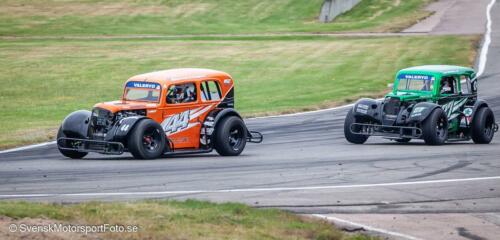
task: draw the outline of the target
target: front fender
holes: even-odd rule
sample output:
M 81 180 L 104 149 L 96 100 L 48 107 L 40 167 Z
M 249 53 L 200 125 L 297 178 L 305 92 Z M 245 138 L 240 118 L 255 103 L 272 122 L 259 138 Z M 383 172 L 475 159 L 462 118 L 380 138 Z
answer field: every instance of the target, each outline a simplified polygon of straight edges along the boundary
M 415 104 L 415 105 L 412 110 L 409 118 L 410 122 L 423 122 L 431 113 L 434 109 L 439 108 L 440 108 L 440 106 L 434 103 L 426 102 L 422 102 Z
M 359 100 L 354 104 L 353 109 L 354 116 L 357 117 L 367 118 L 378 121 L 379 116 L 379 110 L 381 103 L 382 102 L 372 99 L 364 98 Z
M 106 135 L 106 140 L 111 141 L 124 142 L 126 139 L 128 135 L 140 120 L 147 118 L 148 117 L 142 116 L 130 116 L 132 117 L 127 117 L 120 120 L 111 128 L 110 132 Z
M 71 113 L 62 121 L 61 129 L 65 135 L 65 136 L 69 137 L 80 138 L 87 138 L 88 134 L 88 130 L 90 122 L 91 112 L 87 110 L 80 110 Z

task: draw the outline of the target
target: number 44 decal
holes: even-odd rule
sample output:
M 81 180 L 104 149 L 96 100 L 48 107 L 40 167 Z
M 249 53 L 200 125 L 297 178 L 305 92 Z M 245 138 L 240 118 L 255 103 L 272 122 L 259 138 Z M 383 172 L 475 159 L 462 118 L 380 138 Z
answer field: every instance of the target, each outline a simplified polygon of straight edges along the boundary
M 165 119 L 161 124 L 166 134 L 171 134 L 188 127 L 190 118 L 190 110 L 188 110 L 181 113 L 173 115 Z

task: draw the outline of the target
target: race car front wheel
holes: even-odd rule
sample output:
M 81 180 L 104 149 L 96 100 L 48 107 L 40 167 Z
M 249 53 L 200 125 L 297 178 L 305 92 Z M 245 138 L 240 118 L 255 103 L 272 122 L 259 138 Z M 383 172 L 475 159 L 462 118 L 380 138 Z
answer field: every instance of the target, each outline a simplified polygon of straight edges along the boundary
M 247 134 L 247 130 L 242 119 L 238 117 L 234 116 L 230 116 L 221 120 L 217 127 L 215 135 L 215 149 L 220 155 L 225 156 L 236 156 L 240 154 L 246 146 Z
M 351 126 L 353 123 L 357 123 L 356 119 L 354 116 L 353 109 L 350 109 L 345 119 L 344 126 L 344 134 L 347 141 L 351 143 L 358 144 L 362 144 L 367 141 L 367 140 L 369 136 L 351 133 Z M 359 127 L 354 126 L 354 131 L 360 131 Z
M 86 152 L 82 152 L 71 150 L 61 149 L 58 143 L 58 149 L 63 156 L 74 159 L 80 159 L 84 157 L 89 153 Z M 62 128 L 60 127 L 57 134 L 57 139 L 61 138 L 62 137 L 69 137 L 71 136 L 66 136 L 62 130 Z M 61 141 L 62 147 L 69 148 L 67 141 Z
M 444 143 L 447 139 L 448 135 L 448 120 L 446 115 L 444 111 L 440 108 L 435 108 L 423 123 L 422 126 L 422 135 L 424 140 L 426 144 L 431 145 L 440 145 Z
M 495 121 L 494 116 L 492 110 L 488 107 L 481 107 L 476 113 L 474 117 L 472 122 L 471 137 L 475 144 L 489 144 L 492 140 L 494 135 L 495 129 Z
M 134 128 L 130 134 L 128 138 L 128 148 L 130 152 L 135 158 L 140 159 L 152 159 L 157 158 L 161 156 L 164 150 L 166 142 L 165 134 L 160 124 L 150 119 L 144 119 L 139 122 Z

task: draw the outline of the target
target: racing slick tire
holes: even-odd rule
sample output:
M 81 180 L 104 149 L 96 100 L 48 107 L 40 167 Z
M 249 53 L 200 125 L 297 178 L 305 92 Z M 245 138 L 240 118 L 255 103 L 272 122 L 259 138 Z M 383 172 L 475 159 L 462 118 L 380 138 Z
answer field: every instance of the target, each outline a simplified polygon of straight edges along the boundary
M 89 153 L 86 152 L 82 152 L 71 150 L 61 149 L 59 145 L 57 143 L 58 149 L 63 156 L 74 159 L 80 159 L 84 157 Z M 60 127 L 58 131 L 56 140 L 62 137 L 67 137 L 62 130 L 62 127 Z M 62 141 L 62 143 L 63 147 L 67 147 L 66 145 L 66 141 Z
M 494 135 L 495 129 L 495 121 L 494 116 L 492 110 L 488 107 L 481 107 L 477 112 L 474 117 L 471 128 L 471 137 L 474 143 L 479 144 L 489 144 L 492 140 Z
M 128 137 L 128 149 L 133 156 L 137 159 L 152 159 L 160 157 L 163 154 L 166 142 L 166 136 L 160 124 L 151 119 L 143 119 L 137 123 Z
M 448 134 L 448 120 L 445 112 L 440 108 L 435 108 L 431 113 L 424 121 L 422 125 L 422 136 L 426 144 L 431 145 L 441 145 L 447 140 Z
M 367 140 L 369 136 L 356 134 L 352 133 L 350 128 L 352 123 L 357 123 L 353 111 L 353 109 L 350 109 L 345 119 L 344 126 L 344 134 L 347 141 L 351 143 L 358 144 L 362 144 L 367 141 Z M 359 129 L 355 129 L 353 130 L 357 130 Z
M 246 144 L 247 138 L 247 131 L 244 123 L 242 119 L 236 116 L 228 116 L 230 117 L 223 118 L 219 124 L 217 124 L 217 128 L 215 134 L 215 150 L 222 156 L 236 156 L 240 154 L 244 149 Z

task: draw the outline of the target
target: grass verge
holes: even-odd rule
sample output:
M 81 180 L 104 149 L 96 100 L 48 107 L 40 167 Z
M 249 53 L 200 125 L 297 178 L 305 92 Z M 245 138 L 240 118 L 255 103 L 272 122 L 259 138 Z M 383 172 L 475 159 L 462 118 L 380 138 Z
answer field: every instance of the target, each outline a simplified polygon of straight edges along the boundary
M 227 34 L 248 33 L 283 32 L 325 32 L 348 31 L 374 31 L 379 32 L 398 31 L 431 14 L 423 10 L 423 6 L 433 0 L 364 0 L 351 11 L 337 18 L 334 22 L 325 24 L 317 22 L 317 20 L 323 0 L 247 0 L 243 1 L 223 0 L 164 0 L 160 1 L 150 0 L 114 0 L 110 1 L 94 0 L 72 1 L 46 0 L 37 1 L 25 0 L 0 0 L 0 34 L 5 36 L 56 35 L 119 35 L 142 34 L 207 34 L 222 33 Z
M 240 239 L 306 239 L 331 240 L 367 240 L 376 238 L 358 234 L 346 234 L 336 229 L 325 221 L 301 217 L 284 211 L 273 209 L 255 209 L 242 204 L 234 203 L 217 204 L 194 200 L 180 201 L 146 201 L 130 203 L 110 203 L 94 202 L 66 205 L 56 204 L 0 201 L 0 219 L 0 238 L 5 239 L 107 239 Z M 42 234 L 38 233 L 10 233 L 7 228 L 12 223 L 19 224 L 42 225 L 54 224 L 93 225 L 109 224 L 124 226 L 125 230 L 129 226 L 130 231 L 123 233 L 92 233 L 87 235 L 78 233 L 60 235 L 55 233 Z M 137 226 L 136 232 L 132 227 Z
M 453 64 L 470 66 L 474 59 L 478 37 L 435 36 L 429 37 L 332 38 L 324 37 L 297 40 L 290 38 L 269 41 L 263 40 L 180 40 L 125 40 L 61 41 L 52 40 L 38 41 L 0 41 L 0 110 L 0 146 L 4 148 L 52 139 L 59 124 L 68 113 L 80 109 L 89 109 L 97 102 L 119 99 L 124 81 L 132 75 L 156 70 L 183 67 L 198 67 L 218 69 L 230 73 L 236 81 L 236 108 L 246 116 L 282 113 L 322 108 L 353 101 L 360 97 L 380 95 L 384 91 L 398 69 L 414 65 L 429 64 Z

